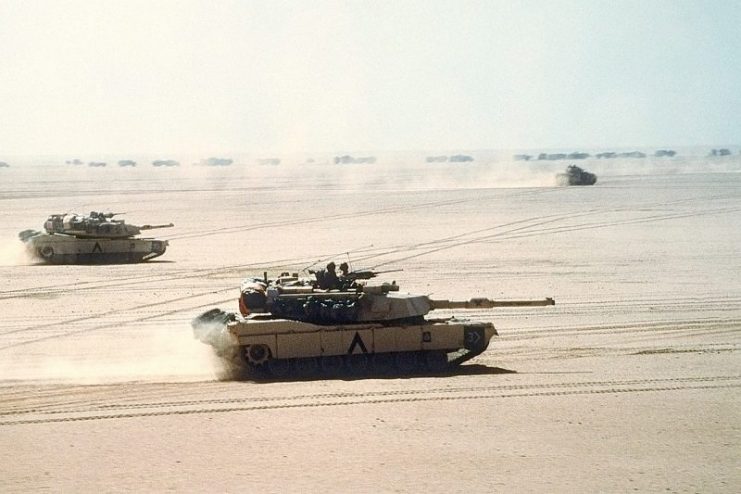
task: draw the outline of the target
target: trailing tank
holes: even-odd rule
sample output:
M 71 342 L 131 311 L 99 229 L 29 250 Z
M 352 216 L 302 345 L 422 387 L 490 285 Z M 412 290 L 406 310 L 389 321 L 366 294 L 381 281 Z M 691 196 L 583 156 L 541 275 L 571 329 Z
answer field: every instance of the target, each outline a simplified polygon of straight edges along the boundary
M 55 264 L 99 264 L 143 262 L 160 256 L 165 253 L 169 241 L 150 238 L 136 238 L 142 231 L 175 226 L 171 223 L 159 225 L 138 225 L 128 224 L 123 220 L 113 218 L 120 213 L 105 213 L 93 211 L 89 215 L 69 214 L 51 214 L 44 224 L 44 231 L 26 230 L 19 233 L 19 237 L 26 245 L 31 255 L 44 261 Z
M 597 176 L 594 174 L 586 171 L 575 165 L 569 165 L 567 168 L 565 173 L 557 174 L 556 179 L 559 186 L 586 185 L 594 185 L 597 180 Z
M 380 374 L 390 373 L 443 372 L 477 356 L 486 350 L 491 339 L 498 333 L 491 322 L 475 322 L 454 317 L 426 318 L 430 312 L 440 309 L 490 309 L 500 307 L 544 306 L 555 305 L 554 299 L 509 301 L 498 301 L 485 298 L 452 301 L 433 299 L 427 296 L 400 292 L 397 283 L 369 284 L 367 280 L 376 276 L 371 270 L 338 276 L 335 286 L 322 288 L 322 277 L 307 279 L 284 275 L 275 280 L 251 278 L 242 281 L 238 314 L 213 308 L 192 320 L 194 336 L 212 347 L 223 360 L 255 377 L 271 376 L 280 378 L 293 375 Z

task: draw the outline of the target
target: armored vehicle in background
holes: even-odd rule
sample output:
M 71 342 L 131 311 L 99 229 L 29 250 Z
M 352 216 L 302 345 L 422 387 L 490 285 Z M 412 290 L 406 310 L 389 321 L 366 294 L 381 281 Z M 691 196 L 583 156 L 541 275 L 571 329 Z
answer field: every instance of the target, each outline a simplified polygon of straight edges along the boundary
M 557 174 L 556 179 L 559 186 L 582 185 L 594 185 L 597 180 L 597 176 L 594 174 L 586 171 L 575 165 L 569 165 L 567 168 L 565 173 Z
M 47 262 L 57 264 L 89 264 L 132 263 L 146 261 L 160 256 L 165 253 L 169 241 L 150 238 L 134 238 L 143 231 L 175 226 L 172 224 L 136 226 L 113 218 L 118 213 L 103 213 L 92 211 L 90 215 L 66 214 L 51 214 L 44 224 L 44 232 L 33 230 L 26 230 L 19 233 L 19 238 L 26 244 L 29 251 L 33 256 Z
M 156 167 L 171 167 L 180 166 L 179 162 L 175 160 L 156 160 L 152 162 L 152 165 Z
M 290 375 L 374 374 L 428 372 L 442 372 L 485 352 L 491 338 L 498 333 L 491 322 L 474 322 L 451 317 L 428 319 L 424 317 L 431 311 L 441 309 L 488 309 L 500 307 L 542 306 L 555 305 L 554 299 L 515 301 L 496 301 L 484 298 L 476 298 L 466 301 L 435 300 L 423 295 L 400 293 L 397 283 L 368 284 L 367 280 L 377 275 L 371 271 L 345 273 L 338 277 L 334 287 L 320 288 L 321 276 L 314 280 L 284 275 L 275 280 L 247 278 L 242 284 L 239 302 L 240 315 L 213 308 L 191 321 L 195 337 L 212 346 L 218 355 L 230 365 L 248 370 L 248 375 L 282 377 Z
M 232 159 L 223 158 L 209 157 L 211 158 L 201 160 L 199 163 L 195 163 L 196 165 L 207 166 L 228 166 L 234 163 Z

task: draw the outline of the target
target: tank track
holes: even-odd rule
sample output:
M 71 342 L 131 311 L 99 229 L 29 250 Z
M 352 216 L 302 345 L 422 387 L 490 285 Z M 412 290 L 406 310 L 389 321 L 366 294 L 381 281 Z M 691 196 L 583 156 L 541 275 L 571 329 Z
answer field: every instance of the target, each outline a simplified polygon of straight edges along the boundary
M 427 351 L 380 353 L 369 355 L 360 354 L 306 358 L 280 359 L 269 359 L 259 365 L 253 364 L 244 355 L 246 349 L 241 349 L 239 357 L 248 377 L 256 380 L 271 379 L 285 379 L 351 377 L 383 377 L 445 374 L 455 367 L 443 351 Z
M 458 366 L 469 360 L 470 360 L 483 353 L 487 349 L 488 345 L 480 350 L 474 351 L 465 349 L 454 352 L 448 354 L 448 362 L 449 366 L 453 367 Z

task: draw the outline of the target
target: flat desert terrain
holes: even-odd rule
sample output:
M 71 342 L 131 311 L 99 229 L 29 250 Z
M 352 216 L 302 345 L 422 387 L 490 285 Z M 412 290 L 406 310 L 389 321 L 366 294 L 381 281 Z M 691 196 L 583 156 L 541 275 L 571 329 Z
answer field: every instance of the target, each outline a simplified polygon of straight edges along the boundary
M 514 174 L 511 165 L 330 165 L 151 168 L 105 168 L 41 165 L 0 169 L 0 492 L 689 492 L 736 493 L 741 489 L 741 176 L 734 168 L 682 169 L 592 168 L 601 177 L 594 187 L 553 187 L 553 170 L 530 169 Z M 326 379 L 261 382 L 224 380 L 210 349 L 192 337 L 190 319 L 213 306 L 235 311 L 241 278 L 321 266 L 330 260 L 389 272 L 378 279 L 400 283 L 402 290 L 441 298 L 556 299 L 555 307 L 457 311 L 455 316 L 494 323 L 499 333 L 486 352 L 445 376 Z M 49 213 L 121 211 L 132 224 L 173 222 L 176 227 L 151 232 L 171 243 L 165 255 L 150 263 L 100 266 L 51 266 L 27 258 L 17 232 L 40 228 Z

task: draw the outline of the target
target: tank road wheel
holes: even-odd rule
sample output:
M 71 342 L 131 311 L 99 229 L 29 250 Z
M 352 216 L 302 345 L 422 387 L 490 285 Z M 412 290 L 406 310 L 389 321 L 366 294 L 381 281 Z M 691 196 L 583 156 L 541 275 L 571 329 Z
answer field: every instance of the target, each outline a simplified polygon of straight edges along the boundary
M 341 356 L 337 355 L 330 355 L 322 358 L 320 363 L 322 372 L 327 375 L 335 375 L 341 372 L 343 365 L 343 360 Z
M 49 245 L 45 245 L 39 249 L 39 253 L 41 257 L 47 260 L 49 260 L 54 256 L 54 252 L 53 248 Z
M 402 374 L 407 374 L 411 373 L 417 369 L 419 364 L 419 359 L 417 353 L 413 352 L 400 352 L 395 355 L 394 359 L 396 367 Z
M 271 359 L 267 361 L 267 365 L 268 369 L 273 376 L 279 378 L 286 377 L 290 373 L 291 369 L 291 364 L 290 360 L 286 359 Z
M 393 353 L 375 353 L 372 358 L 372 364 L 373 372 L 377 374 L 388 374 L 392 372 L 394 368 L 394 363 L 395 361 Z
M 365 373 L 369 368 L 369 359 L 367 354 L 356 354 L 352 355 L 347 355 L 346 360 L 346 364 L 348 369 L 351 373 L 355 375 L 359 375 Z
M 270 357 L 270 349 L 265 345 L 257 344 L 255 345 L 251 345 L 246 348 L 245 352 L 248 362 L 255 366 L 259 366 L 265 363 Z
M 294 367 L 297 373 L 301 376 L 311 376 L 316 374 L 319 368 L 319 361 L 315 358 L 311 357 L 309 358 L 299 358 L 294 361 Z
M 447 353 L 441 350 L 435 350 L 433 351 L 429 351 L 425 353 L 425 363 L 428 369 L 433 372 L 442 372 L 448 368 L 448 362 Z

